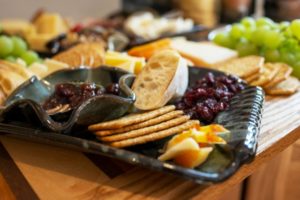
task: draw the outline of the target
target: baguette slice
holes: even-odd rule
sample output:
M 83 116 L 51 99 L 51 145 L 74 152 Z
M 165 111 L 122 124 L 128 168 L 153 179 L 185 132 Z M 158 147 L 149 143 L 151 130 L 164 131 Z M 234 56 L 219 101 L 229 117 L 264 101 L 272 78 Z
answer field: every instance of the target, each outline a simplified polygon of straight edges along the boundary
M 0 85 L 0 106 L 4 104 L 6 97 L 6 96 L 2 88 L 1 87 Z
M 188 70 L 186 60 L 181 57 L 175 50 L 165 49 L 154 54 L 149 60 L 145 67 L 137 77 L 134 82 L 132 88 L 136 95 L 135 107 L 141 110 L 150 110 L 162 107 L 169 101 L 173 98 L 176 98 L 183 95 L 187 87 L 188 83 Z

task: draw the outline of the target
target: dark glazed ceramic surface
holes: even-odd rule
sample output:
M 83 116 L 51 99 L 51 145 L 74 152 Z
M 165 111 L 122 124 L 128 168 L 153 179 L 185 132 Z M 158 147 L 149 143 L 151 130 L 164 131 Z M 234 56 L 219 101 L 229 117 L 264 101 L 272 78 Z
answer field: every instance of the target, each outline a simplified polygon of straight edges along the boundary
M 229 177 L 243 164 L 252 160 L 256 152 L 257 141 L 262 113 L 261 114 L 264 98 L 264 94 L 262 89 L 258 87 L 252 87 L 248 86 L 245 90 L 233 97 L 231 104 L 229 109 L 221 113 L 216 117 L 215 122 L 223 125 L 232 132 L 222 136 L 228 143 L 227 145 L 216 145 L 214 150 L 210 155 L 205 163 L 194 169 L 183 168 L 171 162 L 162 162 L 156 159 L 165 143 L 169 138 L 147 144 L 125 149 L 119 149 L 108 146 L 99 142 L 93 137 L 91 133 L 84 133 L 76 137 L 63 134 L 58 134 L 51 132 L 42 131 L 34 127 L 27 127 L 19 124 L 11 123 L 0 123 L 0 132 L 24 139 L 40 142 L 68 147 L 87 152 L 104 155 L 138 165 L 165 172 L 172 173 L 185 178 L 194 180 L 198 183 L 209 183 L 222 181 Z M 203 77 L 207 72 L 212 71 L 216 76 L 223 73 L 202 68 L 190 67 L 189 74 L 190 86 L 197 80 Z
M 6 108 L 0 116 L 0 121 L 4 122 L 15 121 L 23 121 L 36 124 L 40 127 L 42 126 L 56 132 L 68 132 L 76 125 L 87 125 L 106 120 L 117 118 L 125 114 L 132 106 L 135 99 L 135 96 L 128 85 L 131 85 L 134 75 L 120 69 L 111 67 L 101 67 L 97 68 L 89 69 L 84 68 L 80 69 L 60 71 L 50 75 L 39 81 L 36 77 L 33 77 L 18 88 L 8 98 L 6 102 Z M 104 86 L 105 87 L 112 83 L 119 83 L 121 90 L 121 96 L 111 95 L 103 95 L 94 97 L 89 99 L 84 102 L 77 108 L 68 113 L 62 114 L 58 114 L 55 116 L 49 116 L 41 106 L 46 99 L 54 92 L 54 88 L 56 84 L 67 82 L 89 82 Z M 62 122 L 56 119 L 63 117 L 61 115 L 68 115 L 64 117 L 67 120 Z

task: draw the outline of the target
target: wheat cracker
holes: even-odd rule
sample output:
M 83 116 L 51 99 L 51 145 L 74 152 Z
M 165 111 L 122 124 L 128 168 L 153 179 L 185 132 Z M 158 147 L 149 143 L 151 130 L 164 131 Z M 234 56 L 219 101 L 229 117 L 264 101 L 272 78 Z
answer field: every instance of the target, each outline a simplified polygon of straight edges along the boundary
M 147 135 L 142 136 L 125 140 L 109 143 L 107 143 L 114 147 L 120 148 L 132 146 L 142 144 L 149 142 L 151 142 L 173 135 L 177 133 L 179 133 L 188 129 L 195 126 L 195 125 L 199 125 L 199 121 L 197 120 L 190 120 L 188 121 L 175 127 L 174 127 L 164 130 Z
M 292 68 L 288 65 L 284 63 L 273 63 L 273 64 L 278 66 L 279 67 L 279 71 L 275 77 L 268 83 L 264 85 L 265 90 L 267 88 L 275 87 L 274 86 L 285 80 L 289 77 L 292 72 Z
M 170 106 L 165 106 L 158 109 L 142 113 L 138 114 L 135 114 L 130 116 L 126 116 L 115 120 L 104 122 L 99 123 L 97 124 L 91 125 L 87 128 L 91 131 L 96 131 L 108 129 L 116 129 L 120 128 L 133 124 L 135 124 L 146 121 L 148 120 L 164 114 L 175 110 L 175 106 L 173 105 L 168 105 Z
M 111 136 L 101 137 L 99 139 L 105 142 L 113 142 L 117 141 L 124 140 L 141 136 L 156 132 L 170 128 L 186 122 L 191 118 L 188 116 L 180 116 L 180 117 L 155 125 L 139 129 Z
M 275 86 L 271 88 L 268 88 L 265 90 L 268 95 L 289 95 L 293 94 L 298 90 L 299 86 L 299 80 L 297 78 L 293 77 L 289 77 L 289 78 L 282 82 L 281 82 Z
M 149 120 L 147 121 L 132 125 L 127 126 L 123 128 L 118 129 L 106 130 L 95 132 L 96 135 L 101 136 L 106 136 L 115 134 L 120 133 L 122 133 L 134 130 L 139 129 L 146 127 L 164 122 L 177 117 L 181 115 L 183 115 L 183 111 L 179 110 L 175 110 L 157 117 Z
M 267 84 L 271 81 L 272 81 L 279 71 L 279 66 L 268 63 L 263 66 L 263 70 L 258 79 L 254 81 L 251 82 L 250 85 L 257 86 L 263 86 Z

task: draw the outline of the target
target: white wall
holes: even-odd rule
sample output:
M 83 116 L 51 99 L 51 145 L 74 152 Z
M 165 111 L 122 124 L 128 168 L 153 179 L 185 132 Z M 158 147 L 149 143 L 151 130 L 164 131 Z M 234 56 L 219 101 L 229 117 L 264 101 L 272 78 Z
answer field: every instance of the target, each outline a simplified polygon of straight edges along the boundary
M 118 9 L 121 5 L 120 0 L 0 0 L 0 19 L 7 18 L 23 18 L 30 19 L 30 18 L 36 10 L 40 8 L 44 8 L 50 11 L 54 12 L 58 12 L 67 17 L 71 17 L 77 20 L 87 17 L 100 17 Z

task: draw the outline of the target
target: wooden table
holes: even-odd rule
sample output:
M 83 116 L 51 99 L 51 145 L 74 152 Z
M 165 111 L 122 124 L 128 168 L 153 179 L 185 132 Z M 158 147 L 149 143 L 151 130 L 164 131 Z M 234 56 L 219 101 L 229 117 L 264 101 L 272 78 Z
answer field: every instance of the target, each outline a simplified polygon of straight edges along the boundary
M 261 164 L 265 163 L 294 142 L 300 137 L 300 92 L 290 97 L 284 97 L 268 98 L 265 104 L 261 132 L 259 136 L 259 142 L 257 155 L 254 161 L 241 167 L 238 172 L 226 181 L 222 183 L 209 186 L 199 185 L 175 176 L 129 165 L 109 158 L 96 156 L 57 147 L 23 141 L 4 136 L 1 137 L 0 150 L 0 199 L 64 199 L 167 199 L 185 199 L 189 198 L 200 199 L 216 199 L 227 190 L 242 181 L 256 170 Z

